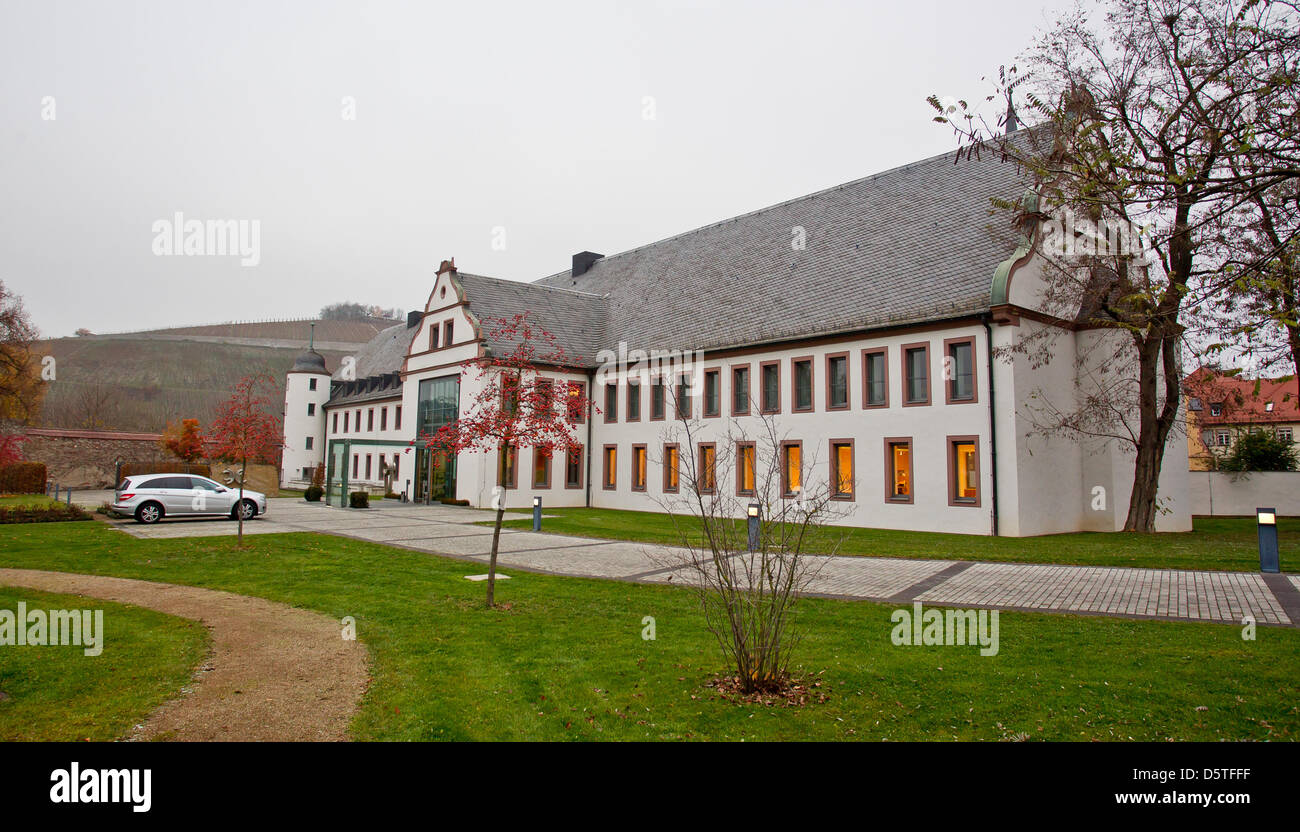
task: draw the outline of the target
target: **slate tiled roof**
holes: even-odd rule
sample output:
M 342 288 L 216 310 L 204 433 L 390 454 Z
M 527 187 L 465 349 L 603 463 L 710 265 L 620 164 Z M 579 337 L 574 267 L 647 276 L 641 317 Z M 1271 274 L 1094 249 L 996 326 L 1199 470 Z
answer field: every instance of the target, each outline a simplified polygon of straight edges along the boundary
M 486 324 L 486 319 L 508 319 L 527 310 L 530 318 L 553 336 L 570 366 L 594 366 L 596 355 L 604 341 L 607 302 L 601 296 L 568 288 L 506 280 L 458 272 L 457 279 L 464 288 L 470 311 Z M 508 353 L 516 344 L 506 341 L 489 338 L 489 346 L 498 354 Z M 484 336 L 490 336 L 489 327 L 484 325 Z
M 355 353 L 355 379 L 363 379 L 371 376 L 400 371 L 412 336 L 412 331 L 403 323 L 383 329 Z M 340 361 L 340 366 L 332 375 L 333 380 L 341 380 L 344 365 Z
M 622 339 L 632 349 L 688 349 L 738 346 L 908 322 L 933 320 L 990 308 L 990 282 L 996 266 L 1015 249 L 1014 233 L 1004 215 L 991 212 L 990 197 L 1017 199 L 1025 192 L 1025 178 L 1015 164 L 987 151 L 981 157 L 954 164 L 954 153 L 934 157 L 685 233 L 597 261 L 587 272 L 575 278 L 567 271 L 542 279 L 533 285 L 571 289 L 606 297 L 608 306 L 600 345 L 613 348 Z M 805 229 L 807 247 L 796 251 L 792 245 L 796 226 Z

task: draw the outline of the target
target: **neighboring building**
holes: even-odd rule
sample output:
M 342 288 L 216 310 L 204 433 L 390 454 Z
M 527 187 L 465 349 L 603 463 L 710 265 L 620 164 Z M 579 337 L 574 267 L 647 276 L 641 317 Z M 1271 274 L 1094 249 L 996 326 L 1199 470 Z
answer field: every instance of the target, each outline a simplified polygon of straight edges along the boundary
M 1186 398 L 1187 441 L 1189 469 L 1195 471 L 1215 470 L 1215 458 L 1230 453 L 1238 437 L 1246 431 L 1269 430 L 1278 438 L 1293 444 L 1300 433 L 1300 385 L 1294 376 L 1248 379 L 1200 368 L 1186 377 L 1183 387 Z
M 1025 186 L 1014 165 L 989 154 L 954 165 L 952 154 L 928 159 L 607 257 L 581 251 L 568 270 L 528 284 L 469 274 L 444 261 L 421 312 L 376 336 L 351 365 L 334 370 L 329 398 L 307 424 L 286 422 L 286 477 L 299 480 L 316 461 L 328 460 L 331 501 L 359 483 L 377 489 L 390 465 L 394 490 L 418 500 L 457 499 L 488 507 L 496 481 L 496 452 L 439 459 L 413 440 L 452 420 L 473 400 L 473 376 L 461 370 L 483 350 L 508 351 L 509 346 L 491 343 L 479 321 L 524 312 L 557 337 L 574 370 L 541 374 L 585 385 L 601 413 L 580 425 L 581 453 L 551 462 L 524 448 L 511 466 L 508 505 L 524 506 L 539 494 L 547 505 L 659 510 L 654 498 L 674 486 L 673 455 L 708 455 L 730 430 L 757 433 L 757 410 L 772 416 L 785 436 L 782 464 L 814 461 L 812 476 L 844 485 L 840 496 L 847 523 L 860 526 L 1014 536 L 1123 528 L 1132 476 L 1132 454 L 1115 444 L 1036 437 L 1016 403 L 1040 390 L 1074 401 L 1078 374 L 1100 341 L 1122 336 L 1045 315 L 1043 267 L 1011 230 L 993 231 L 989 197 L 1018 198 Z M 665 429 L 674 424 L 672 388 L 648 389 L 610 359 L 639 350 L 676 351 L 695 359 L 689 405 L 701 421 L 700 448 L 671 447 Z M 1162 529 L 1190 530 L 1185 447 L 1175 441 L 1167 451 L 1161 487 Z M 993 353 L 1046 326 L 1060 330 L 1057 354 L 1041 367 L 1022 354 L 994 362 Z M 290 376 L 285 413 L 311 411 L 307 385 Z M 309 352 L 302 358 L 304 380 L 323 376 Z

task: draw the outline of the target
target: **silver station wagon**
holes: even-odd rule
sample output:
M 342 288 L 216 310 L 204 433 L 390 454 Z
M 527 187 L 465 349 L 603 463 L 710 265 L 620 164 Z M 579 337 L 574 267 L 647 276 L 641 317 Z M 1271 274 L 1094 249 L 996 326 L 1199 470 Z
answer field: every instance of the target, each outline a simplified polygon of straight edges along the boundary
M 236 503 L 240 503 L 239 512 L 246 521 L 267 512 L 267 498 L 262 493 L 245 489 L 241 504 L 238 489 L 223 485 L 205 477 L 189 474 L 144 474 L 127 477 L 117 486 L 111 510 L 117 514 L 134 517 L 137 522 L 149 524 L 157 522 L 165 517 L 228 516 L 233 519 L 237 518 Z

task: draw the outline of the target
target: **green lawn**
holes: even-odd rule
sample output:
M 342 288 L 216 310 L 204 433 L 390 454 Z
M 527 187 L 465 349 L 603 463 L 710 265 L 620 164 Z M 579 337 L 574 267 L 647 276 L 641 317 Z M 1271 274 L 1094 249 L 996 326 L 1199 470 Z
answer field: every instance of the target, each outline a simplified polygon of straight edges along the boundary
M 85 740 L 110 741 L 128 735 L 134 726 L 191 680 L 194 669 L 207 653 L 207 633 L 199 623 L 153 611 L 94 599 L 0 586 L 0 610 L 16 611 L 19 602 L 25 602 L 28 609 L 103 610 L 103 650 L 98 656 L 87 656 L 81 646 L 0 646 L 0 733 L 0 741 L 72 741 Z M 86 525 L 70 523 L 59 527 Z
M 10 507 L 27 506 L 45 506 L 54 504 L 54 500 L 48 496 L 35 494 L 0 495 L 0 506 Z
M 349 539 L 301 533 L 252 536 L 241 552 L 230 537 L 138 541 L 98 522 L 0 527 L 0 565 L 91 572 L 226 589 L 314 609 L 337 618 L 352 615 L 372 657 L 372 682 L 352 731 L 361 740 L 486 739 L 1004 739 L 1022 733 L 1036 739 L 1294 739 L 1300 735 L 1300 629 L 1260 628 L 1256 641 L 1243 641 L 1236 626 L 1012 613 L 1001 614 L 1000 654 L 985 658 L 969 647 L 894 647 L 888 606 L 810 598 L 802 605 L 805 638 L 795 655 L 799 673 L 820 678 L 830 701 L 797 709 L 731 704 L 704 686 L 722 666 L 690 590 L 514 572 L 497 590 L 508 611 L 482 610 L 483 585 L 463 580 L 482 566 Z M 656 618 L 657 640 L 642 640 L 642 617 Z
M 950 559 L 1087 565 L 1243 571 L 1259 571 L 1256 523 L 1248 518 L 1196 518 L 1193 532 L 1146 535 L 1119 533 L 1080 533 L 1018 538 L 854 528 L 845 528 L 838 554 L 928 559 Z M 681 543 L 672 523 L 665 514 L 622 510 L 579 508 L 547 508 L 542 530 L 561 534 L 676 545 Z M 1278 525 L 1283 571 L 1300 571 L 1300 522 L 1284 519 Z M 531 520 L 505 520 L 505 528 L 531 529 Z

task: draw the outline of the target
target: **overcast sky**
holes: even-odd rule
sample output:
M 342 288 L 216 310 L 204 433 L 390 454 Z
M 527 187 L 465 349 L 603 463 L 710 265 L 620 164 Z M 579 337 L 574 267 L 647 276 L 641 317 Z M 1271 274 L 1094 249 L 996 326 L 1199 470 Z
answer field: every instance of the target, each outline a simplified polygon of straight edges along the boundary
M 0 2 L 0 280 L 22 296 L 44 336 L 70 335 L 78 327 L 107 332 L 255 318 L 307 317 L 327 303 L 349 300 L 409 310 L 423 305 L 439 260 L 453 256 L 463 271 L 531 281 L 567 268 L 577 250 L 613 253 L 953 148 L 950 130 L 932 122 L 926 95 L 978 96 L 989 89 L 980 79 L 1013 60 L 1060 2 L 745 3 L 553 2 L 486 3 L 294 2 Z M 245 267 L 238 256 L 158 256 L 155 222 L 187 219 L 258 222 L 258 265 Z

